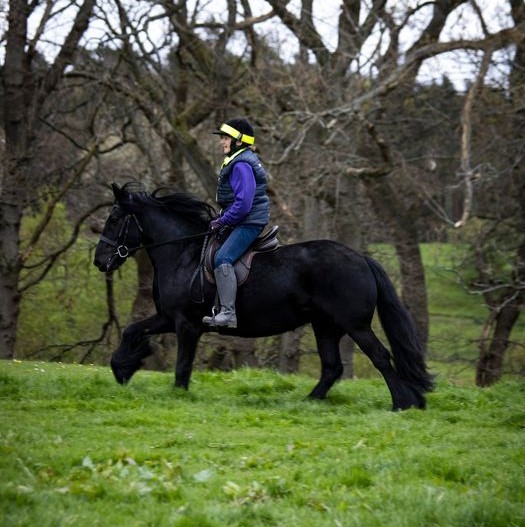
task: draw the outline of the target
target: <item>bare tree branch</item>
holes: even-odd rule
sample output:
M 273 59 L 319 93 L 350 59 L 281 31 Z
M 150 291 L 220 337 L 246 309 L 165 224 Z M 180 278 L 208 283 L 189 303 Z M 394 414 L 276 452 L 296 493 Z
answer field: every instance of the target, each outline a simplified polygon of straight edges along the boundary
M 82 215 L 77 221 L 69 239 L 66 243 L 57 250 L 50 254 L 46 255 L 45 258 L 34 264 L 24 266 L 24 269 L 30 270 L 45 266 L 36 277 L 20 286 L 20 291 L 24 292 L 41 282 L 53 267 L 58 258 L 73 246 L 77 240 L 80 233 L 80 230 L 86 220 L 99 209 L 112 205 L 108 202 L 104 202 L 96 205 Z
M 97 144 L 95 143 L 81 160 L 78 164 L 76 169 L 69 178 L 55 195 L 52 200 L 48 205 L 46 212 L 39 224 L 35 229 L 24 251 L 20 253 L 20 262 L 22 263 L 26 261 L 51 219 L 56 206 L 71 187 L 84 172 L 87 166 L 97 151 Z
M 465 189 L 465 194 L 463 202 L 463 210 L 461 218 L 453 224 L 457 228 L 464 226 L 470 217 L 473 199 L 473 180 L 476 176 L 471 164 L 471 159 L 472 109 L 476 96 L 479 92 L 490 64 L 492 56 L 492 51 L 487 51 L 484 55 L 481 66 L 475 81 L 470 88 L 466 97 L 461 118 L 462 129 L 461 144 L 461 161 L 460 166 L 462 179 Z
M 106 294 L 106 303 L 108 311 L 107 320 L 102 324 L 101 331 L 98 337 L 91 339 L 68 344 L 60 344 L 52 345 L 37 349 L 27 355 L 30 358 L 40 355 L 51 350 L 60 350 L 49 359 L 52 361 L 58 361 L 62 360 L 65 354 L 78 348 L 87 348 L 79 361 L 80 364 L 84 364 L 92 354 L 96 346 L 104 342 L 108 342 L 112 327 L 116 327 L 120 338 L 121 330 L 121 326 L 118 319 L 115 303 L 112 273 L 105 274 Z
M 35 112 L 34 119 L 45 101 L 49 95 L 56 87 L 62 77 L 67 66 L 71 64 L 78 49 L 80 40 L 88 27 L 96 0 L 84 0 L 78 11 L 72 27 L 65 40 L 54 62 L 47 71 L 42 81 L 38 91 L 35 97 Z

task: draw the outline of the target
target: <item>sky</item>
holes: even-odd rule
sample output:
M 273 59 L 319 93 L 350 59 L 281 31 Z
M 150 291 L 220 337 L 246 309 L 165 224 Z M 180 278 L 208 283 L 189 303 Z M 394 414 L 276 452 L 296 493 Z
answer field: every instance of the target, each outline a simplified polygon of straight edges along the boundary
M 420 80 L 441 79 L 445 73 L 458 90 L 462 90 L 471 82 L 476 73 L 472 63 L 472 54 L 448 53 L 432 59 L 428 59 L 423 65 L 420 72 Z M 467 3 L 454 11 L 453 15 L 449 18 L 441 36 L 441 41 L 451 41 L 461 38 L 474 39 L 483 37 L 481 25 L 470 3 Z M 323 38 L 325 44 L 331 51 L 337 47 L 337 27 L 341 4 L 341 0 L 313 0 L 313 19 L 317 29 Z M 488 30 L 493 33 L 511 25 L 511 21 L 509 2 L 502 0 L 477 0 Z M 415 23 L 423 23 L 430 15 L 432 9 L 429 2 L 422 0 L 389 0 L 387 6 L 407 4 L 412 7 L 428 3 L 428 7 L 421 9 L 417 20 L 401 34 L 401 41 L 407 49 L 419 35 Z M 260 14 L 268 11 L 268 4 L 263 0 L 252 0 L 254 7 L 254 14 Z M 282 28 L 276 28 L 274 23 L 266 23 L 269 32 L 274 32 L 276 38 L 286 38 L 287 30 Z M 502 77 L 501 72 L 493 67 L 487 75 L 487 79 L 498 79 Z M 300 0 L 291 0 L 289 8 L 299 14 Z M 372 50 L 377 44 L 377 40 L 371 39 L 369 46 Z M 362 18 L 366 16 L 366 12 L 362 12 Z

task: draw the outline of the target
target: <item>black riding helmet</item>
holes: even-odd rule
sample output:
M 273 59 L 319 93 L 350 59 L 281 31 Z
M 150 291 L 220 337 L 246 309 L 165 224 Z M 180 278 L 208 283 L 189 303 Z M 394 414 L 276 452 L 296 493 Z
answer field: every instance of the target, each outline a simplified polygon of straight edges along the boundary
M 218 129 L 211 133 L 231 137 L 237 141 L 240 141 L 246 145 L 253 145 L 255 141 L 254 131 L 252 126 L 246 118 L 233 118 L 225 121 L 224 123 L 220 125 Z

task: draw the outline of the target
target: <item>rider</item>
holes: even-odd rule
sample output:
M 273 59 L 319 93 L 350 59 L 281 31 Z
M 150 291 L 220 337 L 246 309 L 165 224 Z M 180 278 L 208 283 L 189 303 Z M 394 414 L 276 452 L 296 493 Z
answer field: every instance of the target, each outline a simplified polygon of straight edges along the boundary
M 234 118 L 226 121 L 213 133 L 220 136 L 220 143 L 225 157 L 219 173 L 216 200 L 221 209 L 220 214 L 210 222 L 210 230 L 221 236 L 229 232 L 228 236 L 216 253 L 214 259 L 214 272 L 220 304 L 220 313 L 203 317 L 203 322 L 209 325 L 236 328 L 237 324 L 235 305 L 237 281 L 233 265 L 244 253 L 269 222 L 269 199 L 266 193 L 267 187 L 267 178 L 266 173 L 253 147 L 255 139 L 252 125 L 244 118 Z

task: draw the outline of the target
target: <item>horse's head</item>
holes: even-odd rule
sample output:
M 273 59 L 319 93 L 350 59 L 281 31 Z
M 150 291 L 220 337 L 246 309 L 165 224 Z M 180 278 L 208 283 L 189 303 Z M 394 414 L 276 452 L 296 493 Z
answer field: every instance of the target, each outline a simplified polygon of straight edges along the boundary
M 103 230 L 95 251 L 94 264 L 100 271 L 107 272 L 112 271 L 120 267 L 128 257 L 133 255 L 140 246 L 142 230 L 137 218 L 133 212 L 132 206 L 133 202 L 131 194 L 112 183 L 112 187 L 115 199 L 113 207 L 107 219 Z

